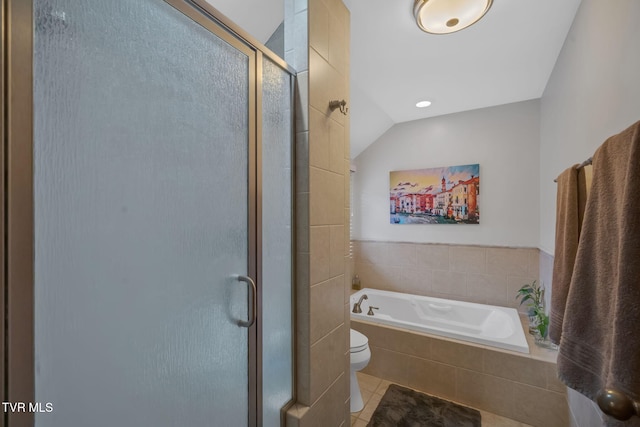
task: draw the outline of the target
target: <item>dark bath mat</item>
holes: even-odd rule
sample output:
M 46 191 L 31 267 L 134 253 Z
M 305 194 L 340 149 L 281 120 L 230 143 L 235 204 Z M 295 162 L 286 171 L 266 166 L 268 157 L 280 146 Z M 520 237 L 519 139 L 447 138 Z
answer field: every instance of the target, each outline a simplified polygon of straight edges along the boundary
M 399 386 L 392 383 L 388 388 L 366 427 L 481 427 L 481 416 L 479 411 Z

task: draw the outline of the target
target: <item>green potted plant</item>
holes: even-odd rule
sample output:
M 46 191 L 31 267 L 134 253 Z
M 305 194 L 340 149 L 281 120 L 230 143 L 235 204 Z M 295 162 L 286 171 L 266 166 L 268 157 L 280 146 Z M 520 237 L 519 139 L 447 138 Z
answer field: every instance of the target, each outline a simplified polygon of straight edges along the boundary
M 532 283 L 523 285 L 517 292 L 516 299 L 520 299 L 520 305 L 527 303 L 529 320 L 529 332 L 534 335 L 536 343 L 542 346 L 549 347 L 552 345 L 548 338 L 549 316 L 545 313 L 544 296 L 544 284 L 539 285 L 535 280 Z

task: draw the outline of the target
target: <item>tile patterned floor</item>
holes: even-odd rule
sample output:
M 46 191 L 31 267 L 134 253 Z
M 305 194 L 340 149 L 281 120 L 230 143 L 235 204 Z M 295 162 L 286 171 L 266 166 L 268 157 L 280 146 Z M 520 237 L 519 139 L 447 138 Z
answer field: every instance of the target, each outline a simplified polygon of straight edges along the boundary
M 351 414 L 351 427 L 366 427 L 371 417 L 391 382 L 369 375 L 358 372 L 357 376 L 365 406 L 361 412 Z M 531 426 L 484 411 L 480 410 L 482 419 L 482 427 L 531 427 Z

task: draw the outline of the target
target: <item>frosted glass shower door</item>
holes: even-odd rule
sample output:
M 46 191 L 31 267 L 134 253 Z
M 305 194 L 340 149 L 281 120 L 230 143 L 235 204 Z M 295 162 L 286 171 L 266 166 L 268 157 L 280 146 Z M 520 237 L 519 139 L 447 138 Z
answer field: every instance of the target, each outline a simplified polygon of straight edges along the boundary
M 292 306 L 292 188 L 292 111 L 291 76 L 266 58 L 262 68 L 262 171 L 262 312 L 262 401 L 264 426 L 279 426 L 281 408 L 291 399 L 293 391 Z
M 241 427 L 249 423 L 248 329 L 238 324 L 251 316 L 248 284 L 237 280 L 238 275 L 249 275 L 254 249 L 249 247 L 252 188 L 248 183 L 251 169 L 252 84 L 255 54 L 226 36 L 209 31 L 161 0 L 35 0 L 34 84 L 35 302 L 36 401 L 52 402 L 54 412 L 35 415 L 38 427 L 101 426 L 202 426 Z

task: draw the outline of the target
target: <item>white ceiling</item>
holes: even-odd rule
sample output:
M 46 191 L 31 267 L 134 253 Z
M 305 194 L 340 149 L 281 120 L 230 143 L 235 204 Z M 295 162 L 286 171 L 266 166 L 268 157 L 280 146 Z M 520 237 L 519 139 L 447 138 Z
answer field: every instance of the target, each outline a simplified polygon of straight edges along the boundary
M 259 41 L 264 44 L 283 21 L 284 17 L 284 0 L 205 0 L 211 5 Z
M 422 32 L 416 25 L 412 12 L 413 0 L 344 0 L 351 12 L 351 153 L 353 159 L 384 132 L 378 118 L 378 129 L 374 133 L 369 127 L 372 122 L 369 109 L 377 117 L 385 113 L 390 124 L 413 120 L 541 97 L 556 60 L 581 0 L 495 0 L 487 15 L 475 25 L 459 32 L 447 35 L 432 35 Z M 433 105 L 419 110 L 415 105 L 419 100 L 431 100 Z
M 459 32 L 447 35 L 430 35 L 419 30 L 412 15 L 413 0 L 344 0 L 351 13 L 351 155 L 353 159 L 394 124 L 402 122 L 541 97 L 581 0 L 495 0 L 487 15 L 475 25 Z M 283 0 L 206 0 L 263 43 L 283 20 Z M 432 100 L 432 107 L 417 109 L 414 104 L 421 100 Z

